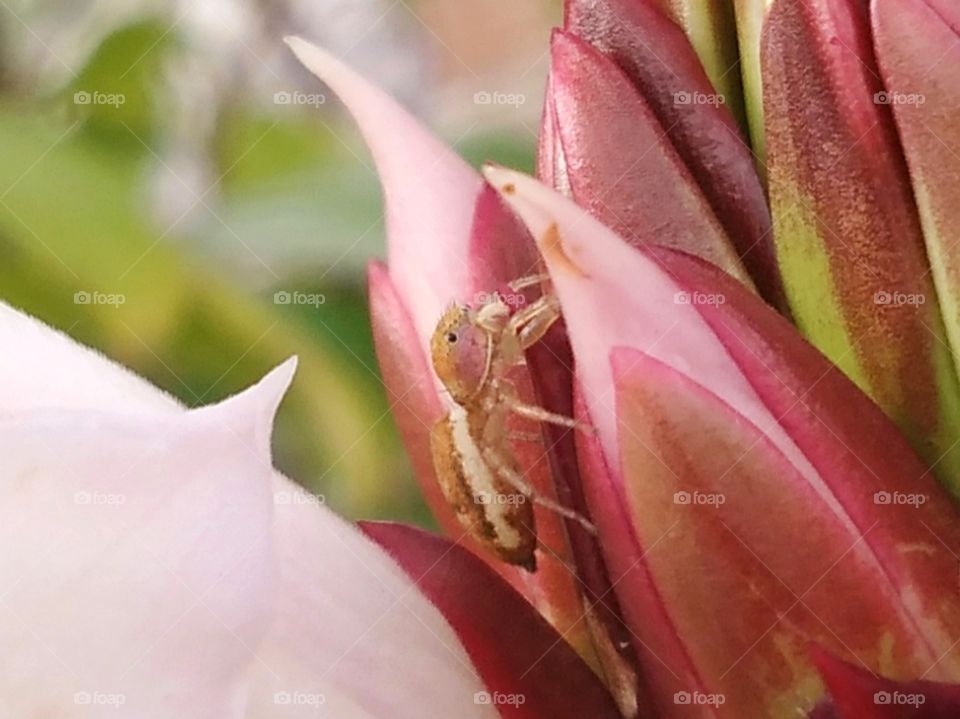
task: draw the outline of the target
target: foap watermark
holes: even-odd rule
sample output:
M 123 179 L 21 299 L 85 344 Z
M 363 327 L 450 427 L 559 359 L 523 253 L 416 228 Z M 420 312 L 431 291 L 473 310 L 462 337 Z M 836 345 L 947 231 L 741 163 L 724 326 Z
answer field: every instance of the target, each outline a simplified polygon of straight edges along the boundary
M 680 505 L 713 506 L 718 507 L 725 504 L 725 495 L 721 493 L 705 493 L 697 491 L 692 492 L 684 491 L 679 491 L 673 494 L 673 504 Z
M 503 105 L 519 107 L 526 103 L 526 95 L 519 93 L 507 93 L 495 91 L 480 90 L 473 95 L 474 104 L 479 105 Z
M 917 93 L 904 93 L 896 91 L 881 91 L 874 94 L 874 103 L 878 105 L 914 105 L 919 106 L 925 104 L 925 95 Z
M 926 296 L 921 293 L 907 293 L 896 291 L 880 290 L 874 293 L 873 302 L 879 306 L 892 306 L 896 307 L 905 306 L 920 306 L 926 304 Z
M 80 691 L 73 694 L 73 701 L 75 705 L 82 706 L 104 706 L 108 707 L 119 708 L 126 703 L 126 698 L 124 694 L 120 693 L 113 693 L 97 691 Z
M 477 292 L 474 298 L 476 305 L 485 305 L 500 302 L 506 305 L 512 309 L 517 309 L 526 305 L 527 299 L 523 293 L 517 292 L 504 292 L 497 291 L 493 292 Z
M 526 700 L 524 694 L 520 693 L 507 693 L 496 691 L 492 692 L 480 691 L 474 694 L 473 700 L 475 705 L 511 706 L 518 707 L 524 704 Z
M 274 105 L 289 105 L 318 107 L 326 103 L 326 98 L 324 94 L 320 93 L 307 93 L 300 91 L 279 91 L 274 94 L 273 99 Z
M 716 106 L 724 105 L 726 101 L 724 95 L 698 92 L 679 91 L 674 93 L 673 100 L 675 106 L 711 105 Z
M 118 308 L 126 302 L 126 298 L 124 294 L 120 293 L 107 293 L 96 291 L 91 292 L 82 290 L 74 293 L 73 300 L 75 305 L 104 305 Z
M 674 294 L 674 304 L 681 305 L 714 306 L 719 306 L 726 303 L 726 299 L 725 295 L 718 293 L 706 293 L 698 291 L 690 292 L 682 291 Z
M 117 108 L 126 103 L 126 98 L 124 94 L 120 93 L 106 93 L 98 91 L 76 91 L 73 96 L 73 101 L 75 105 L 82 106 L 109 106 Z
M 678 705 L 712 706 L 717 707 L 725 704 L 725 695 L 718 693 L 705 693 L 698 691 L 693 692 L 679 691 L 674 694 L 674 703 Z
M 309 293 L 297 291 L 291 291 L 281 290 L 274 293 L 274 304 L 279 305 L 310 306 L 317 308 L 326 303 L 326 298 L 324 294 L 318 293 Z
M 521 493 L 502 493 L 483 491 L 478 491 L 474 496 L 477 503 L 484 505 L 518 505 L 525 504 L 528 500 L 526 496 Z
M 326 704 L 326 699 L 324 694 L 317 692 L 293 691 L 280 691 L 273 694 L 273 703 L 276 705 L 318 707 Z
M 299 491 L 281 490 L 274 493 L 274 505 L 321 505 L 325 504 L 325 496 L 322 494 L 316 494 L 308 492 L 304 490 Z
M 76 505 L 87 506 L 106 506 L 119 507 L 126 503 L 126 495 L 118 493 L 114 493 L 94 491 L 79 491 L 74 494 L 73 500 Z
M 878 491 L 874 493 L 873 502 L 877 505 L 902 506 L 912 506 L 918 508 L 926 503 L 929 499 L 927 495 L 918 493 L 909 493 L 897 491 Z
M 910 706 L 917 708 L 925 703 L 927 697 L 922 693 L 909 693 L 898 691 L 889 692 L 887 691 L 879 691 L 874 694 L 874 705 Z

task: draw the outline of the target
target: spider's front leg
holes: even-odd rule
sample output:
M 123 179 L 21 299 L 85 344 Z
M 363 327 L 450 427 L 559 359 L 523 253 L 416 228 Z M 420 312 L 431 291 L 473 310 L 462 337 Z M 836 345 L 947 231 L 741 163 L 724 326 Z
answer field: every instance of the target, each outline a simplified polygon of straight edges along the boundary
M 528 306 L 512 315 L 506 325 L 506 333 L 517 338 L 521 352 L 525 351 L 542 339 L 553 325 L 561 316 L 561 307 L 555 294 L 545 294 Z
M 550 279 L 549 273 L 541 273 L 540 274 L 526 275 L 508 283 L 508 288 L 513 291 L 516 292 L 529 287 L 542 285 L 542 283 Z

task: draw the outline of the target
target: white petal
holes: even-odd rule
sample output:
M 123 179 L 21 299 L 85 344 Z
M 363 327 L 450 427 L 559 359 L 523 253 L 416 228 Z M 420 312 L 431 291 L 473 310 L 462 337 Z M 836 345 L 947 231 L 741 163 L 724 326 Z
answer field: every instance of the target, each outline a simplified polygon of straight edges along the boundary
M 467 655 L 443 617 L 376 545 L 270 467 L 268 440 L 272 416 L 295 368 L 292 361 L 282 364 L 252 389 L 217 406 L 189 411 L 142 379 L 40 323 L 0 304 L 0 388 L 0 547 L 0 716 L 316 717 L 320 691 L 328 716 L 495 717 L 489 707 L 473 704 L 473 693 L 482 689 Z M 75 704 L 79 701 L 126 702 L 119 712 L 112 703 Z M 147 697 L 158 703 L 139 712 Z
M 484 687 L 452 629 L 388 556 L 341 520 L 317 521 L 316 499 L 300 490 L 277 484 L 278 500 L 276 518 L 282 571 L 279 612 L 275 624 L 257 654 L 264 660 L 253 667 L 259 689 L 250 716 L 277 717 L 313 717 L 318 715 L 306 701 L 313 696 L 326 698 L 325 715 L 340 717 L 382 717 L 419 719 L 499 716 L 490 707 L 474 704 L 474 694 Z M 275 700 L 299 695 L 305 698 L 300 706 L 276 705 Z
M 5 416 L 0 422 L 0 547 L 0 646 L 0 704 L 6 716 L 79 716 L 90 705 L 93 716 L 109 716 L 121 701 L 124 715 L 142 717 L 241 717 L 243 690 L 240 679 L 269 623 L 276 566 L 272 530 L 271 464 L 267 445 L 258 439 L 269 436 L 273 410 L 285 388 L 269 377 L 265 382 L 218 406 L 164 417 L 90 411 L 40 410 Z

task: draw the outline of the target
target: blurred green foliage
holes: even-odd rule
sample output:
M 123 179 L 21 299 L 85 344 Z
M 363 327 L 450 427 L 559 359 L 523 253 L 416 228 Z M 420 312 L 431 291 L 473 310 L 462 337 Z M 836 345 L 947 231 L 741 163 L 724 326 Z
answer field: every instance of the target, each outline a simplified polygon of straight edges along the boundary
M 164 64 L 176 48 L 176 34 L 169 32 L 167 24 L 158 18 L 142 20 L 116 30 L 106 37 L 83 68 L 64 90 L 68 100 L 86 95 L 88 102 L 73 105 L 73 109 L 85 119 L 84 129 L 92 135 L 100 135 L 106 146 L 124 150 L 128 144 L 137 152 L 144 151 L 141 141 L 148 143 L 154 140 L 161 113 L 158 86 Z M 121 104 L 93 103 L 93 92 L 122 99 Z
M 163 67 L 182 48 L 167 22 L 145 19 L 111 33 L 55 98 L 0 98 L 0 297 L 140 373 L 190 406 L 211 403 L 245 387 L 293 353 L 301 358 L 297 378 L 281 409 L 274 441 L 276 465 L 349 517 L 388 517 L 430 523 L 393 426 L 377 368 L 368 324 L 362 267 L 373 253 L 382 254 L 382 223 L 379 190 L 367 155 L 348 121 L 326 110 L 322 118 L 307 112 L 277 117 L 249 102 L 230 101 L 220 110 L 210 153 L 217 178 L 215 218 L 203 221 L 201 234 L 218 240 L 200 248 L 178 223 L 166 228 L 151 212 L 149 178 L 158 168 L 165 127 Z M 295 259 L 302 250 L 309 261 L 279 262 L 280 275 L 262 278 L 251 291 L 242 276 L 220 269 L 217 252 L 272 252 L 264 237 Z M 474 165 L 490 159 L 532 169 L 532 143 L 489 137 L 469 137 L 460 148 Z M 325 297 L 318 306 L 276 304 L 274 291 L 299 291 Z M 77 103 L 75 93 L 94 92 L 123 96 L 123 104 Z M 81 293 L 123 296 L 122 305 L 83 303 Z

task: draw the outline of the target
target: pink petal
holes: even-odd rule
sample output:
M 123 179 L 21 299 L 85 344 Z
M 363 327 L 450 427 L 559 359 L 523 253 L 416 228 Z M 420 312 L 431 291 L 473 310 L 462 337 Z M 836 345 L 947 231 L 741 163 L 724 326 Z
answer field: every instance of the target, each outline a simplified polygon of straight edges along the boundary
M 950 639 L 960 631 L 960 601 L 941 579 L 955 571 L 956 559 L 946 547 L 960 546 L 960 527 L 955 510 L 886 418 L 781 318 L 728 276 L 690 256 L 667 250 L 635 251 L 568 200 L 517 173 L 491 168 L 487 175 L 537 237 L 563 308 L 576 361 L 583 413 L 599 430 L 595 441 L 579 435 L 582 477 L 594 519 L 598 522 L 609 565 L 662 711 L 674 712 L 673 691 L 724 693 L 729 716 L 767 715 L 778 697 L 788 705 L 811 708 L 820 695 L 811 664 L 788 649 L 799 638 L 814 636 L 838 652 L 852 652 L 877 669 L 888 659 L 898 676 L 929 670 L 941 678 L 957 675 L 960 661 Z M 724 525 L 677 514 L 673 491 L 716 493 L 724 473 L 733 477 L 723 490 L 733 498 L 722 514 Z M 877 501 L 878 492 L 898 496 L 923 495 L 920 508 Z M 830 560 L 844 569 L 827 584 L 817 580 L 835 569 Z M 814 588 L 807 598 L 813 617 L 794 598 Z M 629 357 L 610 364 L 621 347 L 634 348 Z M 789 618 L 772 637 L 759 632 Z M 671 518 L 684 526 L 673 534 Z M 744 541 L 731 541 L 729 529 Z
M 628 619 L 649 651 L 666 664 L 650 663 L 662 676 L 654 684 L 668 696 L 680 692 L 724 695 L 723 716 L 763 716 L 776 714 L 776 706 L 808 708 L 819 698 L 813 666 L 805 656 L 804 643 L 814 641 L 851 661 L 904 678 L 928 671 L 933 676 L 957 676 L 958 660 L 953 638 L 960 625 L 960 603 L 941 578 L 956 567 L 955 557 L 941 542 L 953 547 L 958 538 L 956 513 L 933 482 L 888 484 L 900 476 L 892 472 L 881 479 L 850 476 L 841 464 L 825 476 L 832 490 L 838 491 L 855 525 L 833 513 L 827 501 L 774 449 L 762 432 L 731 411 L 716 396 L 646 355 L 627 349 L 615 351 L 612 360 L 617 378 L 617 408 L 621 426 L 622 465 L 610 475 L 614 488 L 622 481 L 623 502 L 636 536 L 636 547 L 619 560 L 611 555 L 614 573 L 624 567 L 617 589 L 636 598 L 656 589 L 652 598 L 631 604 Z M 923 495 L 920 506 L 875 503 L 876 492 Z M 651 602 L 663 607 L 662 627 L 653 628 Z M 632 556 L 642 550 L 644 569 L 631 569 Z M 690 497 L 721 498 L 718 505 L 701 504 Z M 821 443 L 830 444 L 830 434 L 821 429 Z
M 430 369 L 428 340 L 443 310 L 453 301 L 476 304 L 479 293 L 491 293 L 516 278 L 539 272 L 537 253 L 529 236 L 504 207 L 496 193 L 484 186 L 479 176 L 427 132 L 394 101 L 321 50 L 301 40 L 290 39 L 291 46 L 303 63 L 337 91 L 357 120 L 373 152 L 384 187 L 388 216 L 389 267 L 371 267 L 370 288 L 376 345 L 385 380 L 404 440 L 432 509 L 449 536 L 464 539 L 464 533 L 438 491 L 429 446 L 429 431 L 449 408 L 449 399 L 441 390 Z M 591 651 L 585 626 L 579 622 L 580 602 L 576 581 L 566 566 L 572 562 L 564 525 L 556 516 L 538 510 L 539 534 L 553 551 L 542 555 L 540 571 L 532 577 L 504 564 L 499 567 L 588 655 Z M 548 462 L 541 449 L 516 447 L 515 451 L 531 483 L 547 495 L 554 492 Z M 532 400 L 532 391 L 526 381 L 519 381 L 522 396 Z
M 389 272 L 413 320 L 424 351 L 439 315 L 451 300 L 463 297 L 470 275 L 467 259 L 474 207 L 482 184 L 479 175 L 379 88 L 369 83 L 326 51 L 294 36 L 286 41 L 302 63 L 335 91 L 353 114 L 373 154 L 384 190 L 387 220 Z
M 490 166 L 485 172 L 491 183 L 501 191 L 506 202 L 516 211 L 541 246 L 556 291 L 564 307 L 564 316 L 577 360 L 578 377 L 585 387 L 601 439 L 609 456 L 618 457 L 616 423 L 609 409 L 613 400 L 613 380 L 608 361 L 610 349 L 615 346 L 643 347 L 653 356 L 681 370 L 703 384 L 719 388 L 726 401 L 756 424 L 770 427 L 777 441 L 799 466 L 806 464 L 788 436 L 777 428 L 776 420 L 757 399 L 755 392 L 706 327 L 689 290 L 673 280 L 654 260 L 634 249 L 574 203 L 523 174 Z
M 443 497 L 434 470 L 430 446 L 430 429 L 443 416 L 444 410 L 437 392 L 435 376 L 422 350 L 412 321 L 385 266 L 373 261 L 368 267 L 368 291 L 372 328 L 378 360 L 391 409 L 422 491 L 434 515 L 447 533 L 457 537 L 461 532 L 453 510 Z
M 435 473 L 430 445 L 430 430 L 446 411 L 437 395 L 433 375 L 419 349 L 411 322 L 383 265 L 372 264 L 368 272 L 372 323 L 378 357 L 391 405 L 419 484 L 433 513 L 446 534 L 488 559 L 505 578 L 520 589 L 587 655 L 593 653 L 586 627 L 580 620 L 582 612 L 578 586 L 568 567 L 573 562 L 563 521 L 553 513 L 537 510 L 538 535 L 550 551 L 539 554 L 539 570 L 534 576 L 496 560 L 465 533 L 452 508 L 443 496 Z M 490 237 L 501 239 L 508 236 L 515 219 L 499 205 L 500 197 L 491 190 L 482 193 L 472 247 L 479 256 L 496 257 L 496 248 L 484 249 Z M 517 442 L 514 451 L 529 481 L 547 496 L 554 493 L 551 465 L 542 447 Z M 498 287 L 495 270 L 477 261 L 477 287 Z M 532 391 L 526 378 L 518 378 L 523 396 L 531 399 Z M 533 423 L 526 423 L 522 431 L 536 431 Z M 519 238 L 529 241 L 524 231 Z

